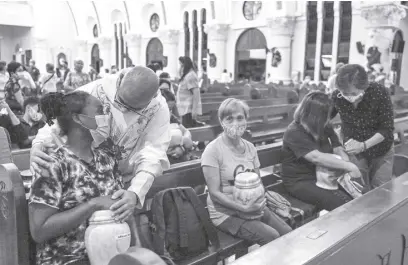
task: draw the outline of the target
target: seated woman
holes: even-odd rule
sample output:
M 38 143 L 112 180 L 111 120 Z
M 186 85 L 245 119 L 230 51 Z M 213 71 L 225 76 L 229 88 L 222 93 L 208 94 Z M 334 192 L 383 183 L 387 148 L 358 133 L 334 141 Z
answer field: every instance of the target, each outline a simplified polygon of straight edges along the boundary
M 209 213 L 213 223 L 222 231 L 229 234 L 246 240 L 252 243 L 263 245 L 291 231 L 291 228 L 281 219 L 265 207 L 265 201 L 247 205 L 242 205 L 233 200 L 233 195 L 234 179 L 237 174 L 246 171 L 253 171 L 260 175 L 259 169 L 260 164 L 255 146 L 242 138 L 243 133 L 245 132 L 249 110 L 248 106 L 242 101 L 237 99 L 230 98 L 223 101 L 218 111 L 219 120 L 223 127 L 224 132 L 207 146 L 202 156 L 201 163 L 206 182 L 208 186 L 209 194 L 207 201 Z M 238 217 L 238 213 L 259 213 L 265 211 L 261 220 L 246 220 Z
M 171 163 L 174 163 L 186 161 L 196 158 L 191 156 L 190 152 L 194 148 L 194 144 L 192 140 L 190 131 L 185 128 L 171 111 L 171 110 L 175 105 L 175 96 L 170 91 L 166 90 L 162 90 L 161 92 L 167 103 L 170 111 L 170 125 L 171 139 L 167 154 Z
M 58 93 L 50 93 L 44 96 L 41 101 L 41 108 L 47 119 L 47 122 L 52 123 L 52 119 L 57 119 L 62 133 L 67 137 L 66 145 L 60 146 L 49 154 L 55 161 L 50 164 L 49 175 L 35 175 L 30 194 L 29 203 L 29 215 L 31 235 L 37 244 L 37 253 L 36 264 L 60 264 L 89 264 L 84 239 L 88 219 L 96 210 L 108 210 L 115 201 L 111 199 L 111 195 L 122 187 L 122 181 L 116 170 L 117 162 L 117 155 L 112 152 L 113 148 L 102 148 L 110 142 L 107 136 L 109 131 L 108 122 L 108 116 L 103 114 L 103 107 L 98 99 L 85 92 L 76 91 L 65 95 Z
M 342 173 L 348 173 L 354 178 L 361 178 L 361 174 L 357 166 L 350 162 L 348 157 L 340 143 L 334 129 L 329 124 L 332 107 L 332 103 L 328 95 L 322 92 L 316 91 L 308 93 L 300 104 L 294 114 L 294 120 L 288 127 L 283 137 L 282 158 L 282 175 L 284 184 L 288 192 L 294 197 L 300 200 L 317 206 L 319 209 L 332 210 L 353 199 L 347 193 L 340 189 L 324 189 L 317 186 L 316 169 L 317 166 L 330 169 Z M 337 158 L 336 155 L 340 156 L 342 159 Z

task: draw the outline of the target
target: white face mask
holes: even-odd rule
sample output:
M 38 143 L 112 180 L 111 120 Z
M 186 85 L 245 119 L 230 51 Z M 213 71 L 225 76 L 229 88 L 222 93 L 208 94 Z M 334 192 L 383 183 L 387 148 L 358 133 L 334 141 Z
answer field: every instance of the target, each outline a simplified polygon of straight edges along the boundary
M 350 103 L 354 103 L 359 100 L 364 96 L 365 92 L 361 92 L 361 93 L 355 96 L 347 96 L 343 95 L 341 92 L 336 96 L 339 98 L 343 98 L 350 102 Z
M 29 115 L 31 120 L 37 122 L 42 119 L 42 114 L 36 111 L 32 108 L 30 108 L 29 111 Z
M 97 128 L 94 130 L 90 130 L 90 132 L 94 140 L 94 144 L 97 146 L 101 144 L 103 142 L 110 137 L 110 124 L 109 115 L 98 115 L 94 117 L 97 125 Z

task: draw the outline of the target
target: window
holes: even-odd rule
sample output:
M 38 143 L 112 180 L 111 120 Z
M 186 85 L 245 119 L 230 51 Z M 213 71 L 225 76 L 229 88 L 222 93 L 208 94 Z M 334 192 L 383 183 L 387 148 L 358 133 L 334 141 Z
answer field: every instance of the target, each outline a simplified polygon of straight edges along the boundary
M 277 1 L 276 4 L 276 9 L 278 10 L 282 10 L 282 1 Z
M 118 30 L 118 26 L 116 23 L 114 26 L 114 30 L 115 46 L 115 64 L 117 68 L 119 65 L 119 39 Z
M 208 37 L 204 30 L 204 26 L 206 23 L 206 9 L 202 9 L 201 12 L 201 25 L 202 41 L 202 45 L 201 49 L 202 59 L 201 65 L 203 70 L 206 71 L 206 63 L 208 44 Z
M 158 15 L 158 14 L 155 13 L 151 16 L 150 21 L 150 29 L 154 32 L 155 32 L 159 29 L 160 23 L 160 19 Z
M 190 13 L 186 12 L 184 14 L 184 43 L 185 47 L 184 52 L 184 56 L 190 56 L 190 34 L 189 29 L 189 14 Z
M 320 65 L 320 80 L 327 81 L 330 75 L 332 63 L 333 32 L 334 24 L 334 1 L 324 1 L 323 4 L 323 20 L 322 45 Z
M 338 53 L 337 58 L 337 62 L 342 62 L 346 64 L 349 62 L 350 40 L 351 36 L 352 14 L 352 6 L 351 1 L 344 1 L 340 2 L 340 25 Z
M 305 63 L 304 76 L 310 76 L 312 80 L 314 78 L 315 62 L 316 49 L 317 29 L 317 1 L 307 1 L 307 27 L 306 42 Z
M 198 24 L 197 17 L 197 12 L 195 9 L 193 12 L 193 26 L 192 24 L 193 30 L 193 57 L 192 59 L 195 64 L 197 64 L 198 60 L 198 27 L 197 22 Z
M 243 5 L 243 13 L 244 17 L 248 20 L 254 20 L 257 18 L 258 18 L 262 8 L 262 1 L 245 1 Z
M 93 35 L 95 38 L 99 38 L 98 37 L 99 34 L 97 25 L 95 24 L 93 28 Z

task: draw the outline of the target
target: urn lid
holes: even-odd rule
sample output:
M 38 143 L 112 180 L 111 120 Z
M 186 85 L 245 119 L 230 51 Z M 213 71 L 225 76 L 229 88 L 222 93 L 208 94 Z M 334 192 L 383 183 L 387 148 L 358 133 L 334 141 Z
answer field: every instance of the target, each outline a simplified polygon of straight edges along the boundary
M 102 210 L 98 211 L 95 211 L 89 219 L 89 222 L 92 223 L 107 223 L 114 222 L 113 216 L 113 212 L 109 210 Z
M 261 180 L 258 174 L 257 174 L 253 172 L 242 172 L 244 173 L 239 173 L 235 178 L 235 187 L 245 189 L 254 188 L 260 185 L 261 184 Z

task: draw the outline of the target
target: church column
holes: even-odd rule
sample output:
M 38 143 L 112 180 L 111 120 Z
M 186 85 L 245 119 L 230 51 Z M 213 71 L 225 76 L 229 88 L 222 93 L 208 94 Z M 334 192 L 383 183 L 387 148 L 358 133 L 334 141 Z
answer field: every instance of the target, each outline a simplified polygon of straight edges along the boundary
M 333 35 L 332 46 L 332 60 L 331 71 L 334 71 L 337 63 L 338 55 L 339 51 L 338 50 L 339 45 L 340 25 L 340 8 L 341 2 L 339 1 L 334 1 L 334 7 L 333 5 L 334 15 Z
M 171 77 L 175 77 L 179 75 L 177 70 L 178 66 L 178 46 L 179 34 L 179 30 L 175 29 L 167 29 L 160 32 L 160 40 L 162 41 L 163 45 L 163 56 L 167 57 L 167 65 L 163 70 L 164 72 L 168 72 L 169 73 Z
M 296 22 L 296 18 L 291 16 L 287 16 L 283 17 L 276 17 L 268 18 L 268 25 L 271 31 L 272 47 L 268 47 L 269 49 L 276 48 L 279 52 L 281 56 L 281 60 L 280 64 L 276 67 L 272 66 L 272 52 L 270 51 L 268 55 L 271 59 L 267 60 L 267 70 L 266 72 L 271 74 L 272 82 L 277 82 L 282 81 L 285 83 L 289 83 L 291 79 L 291 58 L 292 38 L 294 33 L 294 29 Z
M 100 51 L 100 58 L 101 58 L 103 62 L 103 67 L 102 65 L 101 69 L 110 69 L 112 64 L 112 37 L 108 36 L 102 36 L 98 38 L 98 43 Z
M 142 62 L 141 55 L 141 34 L 131 32 L 125 35 L 125 40 L 128 46 L 128 50 L 129 56 L 132 61 L 132 64 L 137 65 L 146 65 Z
M 227 35 L 229 28 L 229 24 L 206 24 L 204 29 L 208 36 L 208 46 L 209 54 L 207 64 L 207 70 L 208 78 L 212 81 L 221 79 L 221 75 L 223 71 L 226 67 L 226 43 Z M 232 70 L 228 70 L 231 72 Z
M 320 81 L 321 61 L 322 45 L 323 25 L 323 2 L 318 1 L 317 4 L 317 18 L 318 16 L 317 29 L 316 47 L 315 62 L 314 81 L 316 82 Z
M 361 16 L 367 21 L 366 28 L 368 31 L 368 35 L 365 46 L 365 57 L 380 58 L 374 62 L 382 65 L 385 73 L 389 73 L 391 68 L 391 63 L 390 48 L 392 47 L 393 37 L 395 33 L 399 28 L 400 21 L 406 16 L 406 12 L 404 8 L 397 4 L 386 2 L 381 3 L 375 2 L 376 3 L 367 2 L 361 6 Z M 368 59 L 365 60 L 364 65 L 368 66 Z
M 47 63 L 51 63 L 54 61 L 50 58 L 49 54 L 47 38 L 38 37 L 34 37 L 33 40 L 34 40 L 33 47 L 34 47 L 33 52 L 33 58 L 36 62 L 36 65 L 39 69 L 41 73 L 47 72 L 46 71 L 45 66 Z M 17 59 L 20 60 L 20 58 Z
M 88 42 L 86 39 L 78 38 L 75 40 L 76 50 L 76 57 L 73 59 L 80 59 L 83 61 L 84 65 L 84 69 L 86 72 L 89 68 L 89 66 L 90 62 L 88 57 L 91 57 L 89 56 L 88 55 Z

